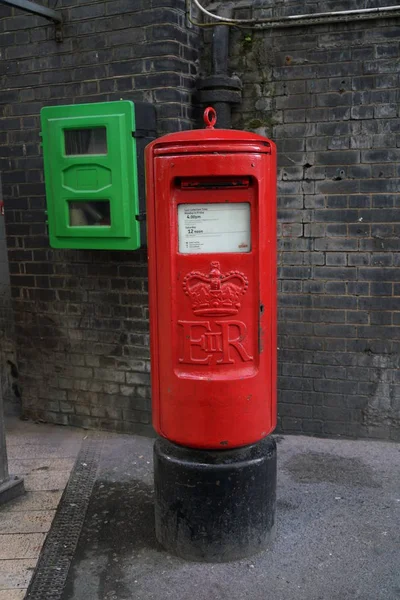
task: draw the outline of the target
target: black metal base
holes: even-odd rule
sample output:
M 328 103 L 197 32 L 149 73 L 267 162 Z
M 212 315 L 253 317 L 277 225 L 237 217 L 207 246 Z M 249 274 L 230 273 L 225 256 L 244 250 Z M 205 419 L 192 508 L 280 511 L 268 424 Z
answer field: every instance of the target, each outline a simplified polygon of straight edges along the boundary
M 9 501 L 25 493 L 24 482 L 20 477 L 14 476 L 10 476 L 7 480 L 0 483 L 0 505 L 4 504 Z
M 256 444 L 242 448 L 231 450 L 211 451 L 197 450 L 181 447 L 160 438 L 154 444 L 155 512 L 156 537 L 168 552 L 184 559 L 209 562 L 223 562 L 244 558 L 267 548 L 272 540 L 274 531 L 276 499 L 276 442 L 271 438 L 267 438 Z

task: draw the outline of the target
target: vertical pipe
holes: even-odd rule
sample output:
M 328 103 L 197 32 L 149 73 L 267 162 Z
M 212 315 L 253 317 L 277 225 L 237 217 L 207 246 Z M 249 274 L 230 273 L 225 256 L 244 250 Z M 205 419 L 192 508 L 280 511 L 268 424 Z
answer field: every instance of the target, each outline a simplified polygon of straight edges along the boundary
M 219 129 L 230 129 L 232 125 L 231 109 L 231 105 L 227 102 L 221 101 L 222 102 L 214 101 L 213 106 L 217 113 L 217 122 L 215 127 Z
M 232 105 L 240 104 L 241 100 L 241 83 L 238 77 L 229 75 L 229 40 L 230 34 L 229 27 L 223 24 L 219 24 L 214 28 L 212 42 L 211 74 L 198 80 L 197 86 L 199 93 L 199 100 L 201 104 L 215 108 L 217 112 L 217 119 L 216 128 L 223 129 L 231 129 L 231 113 Z M 234 3 L 230 2 L 218 8 L 221 15 L 227 18 L 232 18 L 234 7 Z
M 24 482 L 20 477 L 10 476 L 8 468 L 8 462 L 6 444 L 4 417 L 4 407 L 1 374 L 0 372 L 0 505 L 16 497 L 24 492 Z M 2 199 L 1 178 L 0 179 L 0 200 Z M 0 246 L 0 252 L 2 252 L 2 248 Z M 4 245 L 4 251 L 7 249 Z M 0 219 L 4 219 L 1 215 Z M 0 225 L 4 225 L 1 222 Z
M 3 396 L 0 385 L 0 505 L 1 505 L 17 497 L 25 492 L 23 479 L 17 476 L 10 476 L 8 469 L 8 465 L 5 434 Z
M 223 25 L 218 25 L 213 29 L 212 48 L 212 73 L 215 75 L 228 75 L 229 44 L 229 26 Z M 233 12 L 232 3 L 220 8 L 221 17 L 232 18 Z
M 212 76 L 219 76 L 228 77 L 229 45 L 230 35 L 229 26 L 220 25 L 213 28 L 212 49 Z M 225 101 L 214 101 L 213 106 L 217 112 L 218 118 L 216 127 L 223 129 L 231 128 L 231 104 Z M 233 18 L 233 4 L 229 3 L 219 8 L 219 14 L 224 17 L 229 18 Z
M 0 485 L 9 478 L 5 438 L 4 417 L 4 406 L 2 388 L 2 383 L 1 370 L 0 371 Z M 2 252 L 6 253 L 5 241 L 3 250 L 1 243 L 3 236 L 3 230 L 4 232 L 4 240 L 5 238 L 5 232 L 3 228 L 4 226 L 2 222 L 0 222 L 0 262 L 2 259 Z M 0 174 L 0 203 L 3 199 L 2 194 L 2 189 L 1 172 Z M 0 219 L 3 220 L 4 218 L 0 213 Z M 0 281 L 1 286 L 2 281 Z
M 0 384 L 0 485 L 9 479 L 8 465 L 6 445 L 5 435 L 3 397 L 2 390 Z

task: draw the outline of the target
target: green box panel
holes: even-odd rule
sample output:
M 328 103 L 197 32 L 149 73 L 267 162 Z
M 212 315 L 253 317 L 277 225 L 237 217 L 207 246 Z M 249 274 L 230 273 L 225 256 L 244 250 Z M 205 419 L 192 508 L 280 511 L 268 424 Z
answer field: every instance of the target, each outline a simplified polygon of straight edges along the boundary
M 42 109 L 41 114 L 44 163 L 50 245 L 56 248 L 133 250 L 140 247 L 140 229 L 137 217 L 139 212 L 137 158 L 135 134 L 135 106 L 133 102 L 124 100 L 113 102 L 47 107 Z

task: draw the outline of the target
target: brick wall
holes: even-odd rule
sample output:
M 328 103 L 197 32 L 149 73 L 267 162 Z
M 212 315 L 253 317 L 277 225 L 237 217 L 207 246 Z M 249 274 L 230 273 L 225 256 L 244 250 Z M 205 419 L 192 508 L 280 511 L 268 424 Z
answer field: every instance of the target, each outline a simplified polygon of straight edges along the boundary
M 234 114 L 234 126 L 274 137 L 279 154 L 279 265 L 280 287 L 279 422 L 281 431 L 400 439 L 400 179 L 399 57 L 400 19 L 393 19 L 290 28 L 262 32 L 234 30 L 231 40 L 231 69 L 241 77 L 244 84 L 242 105 Z M 278 0 L 258 0 L 256 11 L 236 10 L 235 17 L 270 16 L 399 4 L 385 0 L 342 2 L 294 2 Z
M 400 411 L 399 373 L 400 277 L 399 246 L 400 242 L 398 70 L 399 20 L 393 19 L 259 32 L 232 30 L 231 67 L 244 81 L 243 105 L 234 114 L 234 126 L 273 136 L 279 149 L 280 339 L 280 431 L 399 439 Z M 55 422 L 128 431 L 149 431 L 148 326 L 145 253 L 55 251 L 49 249 L 45 226 L 43 173 L 39 145 L 39 110 L 44 105 L 125 98 L 155 102 L 158 110 L 159 133 L 190 127 L 193 119 L 191 94 L 197 69 L 197 34 L 184 25 L 184 0 L 124 0 L 92 1 L 62 0 L 57 3 L 66 20 L 63 44 L 53 42 L 54 27 L 37 18 L 0 7 L 0 166 L 3 176 L 18 363 L 25 416 Z M 265 15 L 348 9 L 348 2 L 292 2 L 288 0 L 255 0 L 255 14 Z M 208 70 L 209 36 L 207 32 L 202 71 Z M 397 4 L 392 0 L 372 0 L 367 6 Z M 365 8 L 365 0 L 353 0 L 351 8 Z M 239 9 L 235 16 L 251 17 L 251 11 Z
M 61 0 L 57 4 L 65 19 L 63 43 L 54 42 L 54 26 L 41 18 L 0 6 L 0 170 L 2 174 L 16 333 L 17 355 L 24 416 L 64 424 L 109 428 L 122 431 L 150 431 L 150 411 L 147 285 L 146 252 L 58 251 L 50 249 L 45 224 L 45 202 L 41 153 L 39 146 L 39 113 L 42 106 L 48 105 L 128 99 L 156 103 L 159 134 L 190 127 L 192 123 L 191 96 L 196 68 L 197 34 L 186 27 L 184 13 L 185 0 Z

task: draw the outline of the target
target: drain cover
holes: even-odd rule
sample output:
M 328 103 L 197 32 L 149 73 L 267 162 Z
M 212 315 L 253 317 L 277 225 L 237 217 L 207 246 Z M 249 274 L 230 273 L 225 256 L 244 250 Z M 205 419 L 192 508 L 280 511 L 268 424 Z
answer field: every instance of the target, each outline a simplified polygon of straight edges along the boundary
M 104 436 L 97 433 L 91 433 L 84 440 L 68 483 L 61 500 L 40 556 L 37 566 L 26 595 L 26 600 L 60 600 L 74 553 L 80 536 L 98 468 Z

